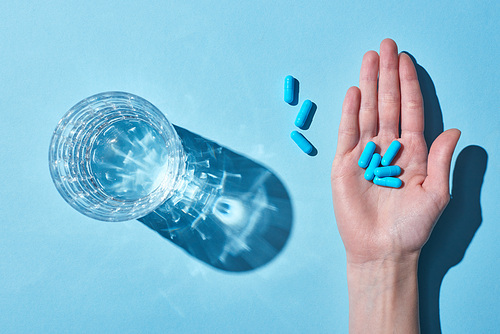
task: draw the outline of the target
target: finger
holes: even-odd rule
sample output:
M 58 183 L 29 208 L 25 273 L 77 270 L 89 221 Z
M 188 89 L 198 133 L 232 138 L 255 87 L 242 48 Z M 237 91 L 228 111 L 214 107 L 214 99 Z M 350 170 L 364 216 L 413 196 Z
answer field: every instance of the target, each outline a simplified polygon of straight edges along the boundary
M 397 47 L 396 43 L 390 39 L 386 39 L 382 41 L 380 48 L 380 69 L 378 99 L 379 123 L 379 136 L 398 137 L 399 133 L 400 94 L 399 81 L 399 63 Z
M 403 53 L 399 57 L 399 70 L 401 93 L 401 123 L 402 137 L 406 134 L 418 133 L 423 135 L 424 127 L 424 115 L 423 100 L 417 75 L 414 65 L 410 57 L 407 54 Z
M 341 119 L 339 128 L 337 150 L 337 154 L 344 154 L 355 148 L 359 141 L 359 110 L 361 97 L 360 90 L 356 87 L 351 87 L 347 92 L 343 103 Z
M 377 98 L 377 86 L 379 66 L 379 56 L 377 52 L 373 51 L 369 51 L 364 55 L 361 67 L 359 85 L 361 93 L 361 99 L 359 120 L 360 128 L 360 134 L 362 138 L 373 138 L 377 133 L 377 123 L 378 119 L 377 110 L 378 105 Z
M 437 199 L 445 200 L 447 201 L 449 197 L 449 182 L 450 166 L 453 153 L 461 133 L 458 129 L 449 129 L 438 136 L 433 143 L 429 152 L 427 168 L 427 177 L 422 185 L 425 189 L 434 193 L 437 195 Z

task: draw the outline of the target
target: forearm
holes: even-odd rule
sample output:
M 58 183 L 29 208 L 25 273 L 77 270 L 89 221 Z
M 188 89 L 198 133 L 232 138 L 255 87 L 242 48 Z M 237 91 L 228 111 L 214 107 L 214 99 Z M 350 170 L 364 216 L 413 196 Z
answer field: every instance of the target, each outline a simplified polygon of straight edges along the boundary
M 418 302 L 418 285 L 417 280 L 418 254 L 414 254 L 404 259 L 396 260 L 380 260 L 361 264 L 348 262 L 347 269 L 349 296 L 349 323 L 350 333 L 419 333 Z

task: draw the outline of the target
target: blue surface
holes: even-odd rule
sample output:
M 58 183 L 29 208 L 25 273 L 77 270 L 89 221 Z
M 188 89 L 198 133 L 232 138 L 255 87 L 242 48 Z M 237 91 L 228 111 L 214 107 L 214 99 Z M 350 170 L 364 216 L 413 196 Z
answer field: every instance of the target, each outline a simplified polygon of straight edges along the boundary
M 362 55 L 369 49 L 378 50 L 381 39 L 391 37 L 416 60 L 426 105 L 426 139 L 431 140 L 444 128 L 456 127 L 463 131 L 452 164 L 453 197 L 422 253 L 419 276 L 423 333 L 494 333 L 500 328 L 499 273 L 500 161 L 499 70 L 499 1 L 427 1 L 411 2 L 322 1 L 280 2 L 121 1 L 77 2 L 4 1 L 0 3 L 0 148 L 0 216 L 0 331 L 6 333 L 50 332 L 275 333 L 347 333 L 348 307 L 344 249 L 336 227 L 331 201 L 330 166 L 334 155 L 342 100 L 348 87 L 357 84 Z M 142 96 L 163 111 L 171 122 L 214 141 L 267 166 L 282 179 L 291 197 L 294 212 L 293 231 L 283 251 L 269 264 L 252 272 L 235 274 L 213 269 L 136 221 L 108 224 L 80 215 L 61 198 L 50 179 L 47 157 L 51 134 L 62 115 L 78 101 L 93 94 L 112 90 L 126 91 Z M 300 81 L 299 103 L 308 98 L 317 104 L 316 115 L 306 135 L 319 152 L 314 158 L 300 152 L 289 137 L 298 107 L 283 102 L 283 79 L 290 73 Z

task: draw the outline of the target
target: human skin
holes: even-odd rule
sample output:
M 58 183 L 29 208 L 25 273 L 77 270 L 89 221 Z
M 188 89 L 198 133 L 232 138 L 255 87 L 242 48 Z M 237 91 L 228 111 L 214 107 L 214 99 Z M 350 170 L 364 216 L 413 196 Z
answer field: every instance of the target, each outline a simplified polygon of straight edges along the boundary
M 417 270 L 420 250 L 428 239 L 435 224 L 449 201 L 449 177 L 452 155 L 461 132 L 456 129 L 447 130 L 436 138 L 428 153 L 424 135 L 424 119 L 423 100 L 415 68 L 409 56 L 404 53 L 398 54 L 396 42 L 386 38 L 380 45 L 380 55 L 374 51 L 368 51 L 363 58 L 360 74 L 359 87 L 352 87 L 346 92 L 338 135 L 338 145 L 332 168 L 331 178 L 334 209 L 338 228 L 346 250 L 349 297 L 349 327 L 351 333 L 419 333 Z M 372 140 L 377 146 L 376 152 L 383 154 L 392 141 L 397 139 L 403 145 L 392 163 L 401 167 L 403 171 L 399 177 L 404 182 L 400 189 L 380 187 L 364 179 L 364 169 L 358 167 L 357 162 L 366 144 Z

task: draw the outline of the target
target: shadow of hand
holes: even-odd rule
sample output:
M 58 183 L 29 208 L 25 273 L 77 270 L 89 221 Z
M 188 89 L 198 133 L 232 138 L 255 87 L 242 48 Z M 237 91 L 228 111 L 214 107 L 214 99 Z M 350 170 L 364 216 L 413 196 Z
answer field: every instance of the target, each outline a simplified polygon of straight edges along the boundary
M 439 297 L 441 284 L 448 270 L 462 261 L 466 251 L 482 221 L 480 198 L 480 193 L 487 164 L 488 153 L 480 146 L 471 145 L 463 149 L 457 157 L 453 175 L 451 200 L 435 226 L 431 235 L 421 252 L 418 271 L 419 289 L 420 324 L 422 333 L 441 333 L 439 305 Z M 436 137 L 443 131 L 443 119 L 441 110 L 433 81 L 425 69 L 417 63 L 414 57 L 409 54 L 415 65 L 424 101 L 425 127 L 424 136 L 429 148 Z
M 487 164 L 487 152 L 479 146 L 471 145 L 462 150 L 457 159 L 453 175 L 452 197 L 449 204 L 438 221 L 428 241 L 422 250 L 420 258 L 419 267 L 420 309 L 421 333 L 441 333 L 439 305 L 439 297 L 441 284 L 448 270 L 459 263 L 464 257 L 467 248 L 471 242 L 482 221 L 480 198 L 480 193 Z

